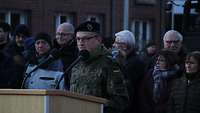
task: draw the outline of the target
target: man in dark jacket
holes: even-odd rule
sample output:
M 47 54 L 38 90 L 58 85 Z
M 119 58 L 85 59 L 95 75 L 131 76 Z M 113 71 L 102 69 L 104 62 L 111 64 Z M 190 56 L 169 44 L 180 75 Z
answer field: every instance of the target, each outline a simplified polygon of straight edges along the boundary
M 56 39 L 55 44 L 56 48 L 61 50 L 61 56 L 64 63 L 64 69 L 65 69 L 76 59 L 78 51 L 76 42 L 74 38 L 74 28 L 72 24 L 68 23 L 64 23 L 60 24 L 57 28 L 56 33 Z
M 59 49 L 61 53 L 60 56 L 61 54 L 61 59 L 64 65 L 64 69 L 62 70 L 65 70 L 71 65 L 73 61 L 77 58 L 78 50 L 76 42 L 74 38 L 74 28 L 72 24 L 65 22 L 67 23 L 63 23 L 58 26 L 56 32 L 56 40 L 54 40 L 54 42 L 55 48 Z M 64 78 L 65 76 L 65 81 L 67 86 L 65 86 L 69 88 L 70 82 L 69 84 L 70 77 L 69 72 L 66 72 Z
M 21 82 L 22 80 L 23 70 L 19 69 L 18 67 L 9 55 L 5 52 L 4 48 L 9 41 L 9 34 L 10 30 L 11 30 L 9 25 L 6 23 L 1 22 L 0 25 L 0 88 L 20 88 Z
M 25 40 L 30 37 L 30 33 L 29 29 L 26 25 L 22 24 L 18 24 L 20 25 L 17 25 L 14 31 L 14 36 L 12 41 L 10 42 L 9 43 L 7 47 L 6 46 L 6 51 L 8 52 L 10 56 L 12 56 L 14 61 L 22 67 L 24 67 L 25 63 L 25 58 L 23 54 L 24 50 L 25 50 L 24 46 L 25 44 Z

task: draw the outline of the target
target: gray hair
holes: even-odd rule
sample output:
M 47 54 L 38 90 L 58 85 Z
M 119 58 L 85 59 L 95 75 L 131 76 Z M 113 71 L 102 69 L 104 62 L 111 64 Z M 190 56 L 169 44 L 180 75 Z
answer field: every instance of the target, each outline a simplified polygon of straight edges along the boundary
M 163 41 L 165 41 L 167 37 L 168 39 L 168 37 L 173 35 L 174 36 L 181 42 L 183 41 L 183 37 L 181 33 L 175 30 L 170 30 L 166 32 L 163 38 Z
M 75 32 L 74 26 L 70 23 L 66 22 L 61 24 L 57 27 L 57 30 L 62 27 L 68 32 L 73 33 Z
M 117 42 L 121 42 L 125 43 L 132 48 L 136 47 L 135 46 L 135 37 L 132 32 L 131 32 L 128 30 L 125 30 L 121 31 L 115 34 L 116 39 L 114 39 L 119 41 Z

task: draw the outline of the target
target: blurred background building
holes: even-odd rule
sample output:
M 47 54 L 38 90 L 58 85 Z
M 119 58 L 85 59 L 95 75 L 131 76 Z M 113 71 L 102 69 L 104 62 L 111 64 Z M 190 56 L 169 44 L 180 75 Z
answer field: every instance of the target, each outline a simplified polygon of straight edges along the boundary
M 101 32 L 105 37 L 109 39 L 114 38 L 114 33 L 124 29 L 128 29 L 132 31 L 135 35 L 139 51 L 150 41 L 154 41 L 161 46 L 162 37 L 165 32 L 170 29 L 175 29 L 181 32 L 185 37 L 185 42 L 187 47 L 191 50 L 196 49 L 194 50 L 200 49 L 197 42 L 200 41 L 200 30 L 199 26 L 200 20 L 199 12 L 200 8 L 200 4 L 199 0 L 0 0 L 0 21 L 4 21 L 9 23 L 14 29 L 17 24 L 26 24 L 31 27 L 32 34 L 42 31 L 48 32 L 53 36 L 55 36 L 55 29 L 59 24 L 67 21 L 75 25 L 75 27 L 81 23 L 87 20 L 91 20 L 91 19 L 100 23 L 102 28 Z

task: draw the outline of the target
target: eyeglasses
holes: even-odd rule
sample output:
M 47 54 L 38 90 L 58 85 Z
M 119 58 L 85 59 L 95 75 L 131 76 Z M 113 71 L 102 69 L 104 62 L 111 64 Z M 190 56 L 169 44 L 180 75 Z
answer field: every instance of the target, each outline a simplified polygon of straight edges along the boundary
M 73 34 L 71 33 L 56 33 L 56 36 L 62 36 L 60 37 L 70 36 Z
M 77 37 L 76 36 L 76 40 L 79 41 L 84 41 L 82 42 L 88 41 L 93 38 L 96 38 L 98 36 L 96 35 L 88 37 L 81 37 L 83 38 Z
M 122 42 L 116 42 L 114 43 L 116 47 L 122 49 L 122 50 L 126 50 L 127 48 L 127 44 Z
M 179 40 L 171 40 L 167 41 L 164 41 L 169 44 L 175 43 L 174 44 L 180 43 L 179 42 Z

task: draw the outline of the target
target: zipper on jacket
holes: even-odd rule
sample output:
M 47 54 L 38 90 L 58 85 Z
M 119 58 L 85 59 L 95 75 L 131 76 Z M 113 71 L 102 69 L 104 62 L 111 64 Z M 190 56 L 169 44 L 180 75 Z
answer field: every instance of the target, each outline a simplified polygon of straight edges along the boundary
M 186 82 L 185 95 L 183 108 L 183 112 L 181 113 L 186 113 L 186 112 L 187 108 L 186 110 L 187 105 L 188 93 L 188 88 L 190 84 L 190 82 L 192 81 L 188 80 Z

